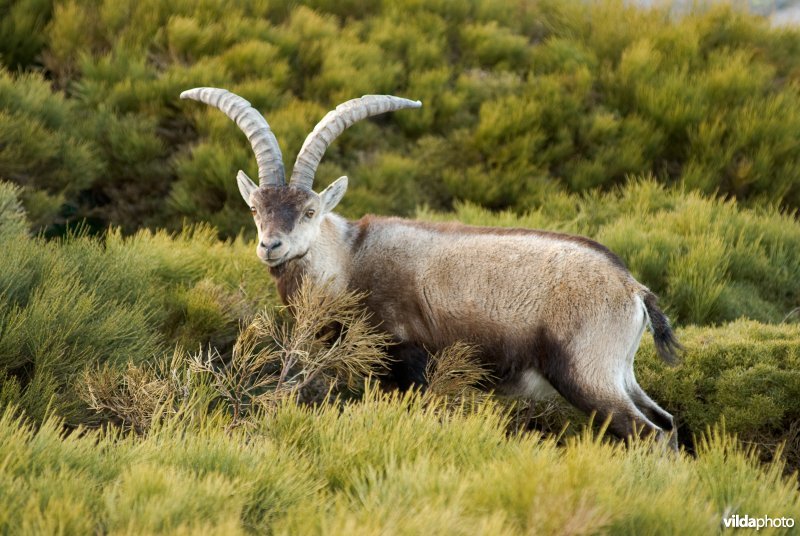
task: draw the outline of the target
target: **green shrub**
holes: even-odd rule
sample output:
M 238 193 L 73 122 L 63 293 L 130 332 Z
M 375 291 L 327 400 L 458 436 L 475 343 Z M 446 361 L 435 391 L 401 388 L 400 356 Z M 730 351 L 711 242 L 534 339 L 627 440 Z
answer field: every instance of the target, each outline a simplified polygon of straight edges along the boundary
M 319 172 L 320 187 L 342 173 L 352 174 L 353 195 L 342 208 L 352 216 L 369 211 L 408 215 L 418 203 L 445 210 L 460 200 L 522 213 L 547 203 L 553 193 L 611 189 L 633 175 L 650 175 L 660 182 L 738 200 L 749 207 L 762 203 L 793 209 L 800 207 L 800 153 L 794 140 L 800 127 L 800 34 L 795 30 L 770 28 L 766 21 L 727 6 L 701 7 L 675 18 L 665 7 L 642 9 L 613 0 L 592 3 L 544 1 L 522 6 L 497 0 L 427 3 L 405 0 L 378 2 L 210 2 L 105 0 L 51 3 L 28 0 L 9 4 L 0 51 L 7 68 L 35 70 L 40 60 L 51 87 L 32 74 L 4 74 L 0 82 L 11 101 L 0 101 L 0 141 L 7 141 L 5 155 L 0 154 L 0 176 L 26 187 L 23 198 L 36 226 L 89 219 L 94 231 L 114 224 L 130 234 L 140 227 L 180 229 L 184 219 L 212 223 L 224 237 L 236 236 L 246 219 L 234 185 L 236 169 L 255 170 L 250 148 L 236 127 L 217 111 L 178 101 L 180 91 L 197 85 L 223 86 L 239 93 L 263 111 L 281 143 L 287 167 L 316 121 L 339 102 L 368 93 L 392 93 L 423 100 L 423 109 L 396 113 L 355 126 L 331 147 Z M 41 115 L 44 107 L 61 110 L 56 121 Z M 20 111 L 14 104 L 27 99 L 35 105 Z
M 682 363 L 675 367 L 668 367 L 659 362 L 649 341 L 640 354 L 639 381 L 651 396 L 677 417 L 677 423 L 683 433 L 699 436 L 709 427 L 724 421 L 727 432 L 737 434 L 744 442 L 762 447 L 766 453 L 773 452 L 781 443 L 785 443 L 784 453 L 794 468 L 800 463 L 800 408 L 793 402 L 800 398 L 800 325 L 767 325 L 742 320 L 714 329 L 694 327 L 679 331 L 679 337 L 687 351 Z
M 53 4 L 52 0 L 34 0 L 14 1 L 4 0 L 0 5 L 0 64 L 6 65 L 15 71 L 35 64 L 39 64 L 41 60 L 39 56 L 46 43 L 44 29 L 52 14 Z
M 4 207 L 0 228 L 5 254 L 0 261 L 0 284 L 5 300 L 0 309 L 0 352 L 3 376 L 0 401 L 21 405 L 30 416 L 41 420 L 48 408 L 76 423 L 91 418 L 75 390 L 77 378 L 89 368 L 103 365 L 118 369 L 159 359 L 176 344 L 191 351 L 203 345 L 225 351 L 232 346 L 238 323 L 262 304 L 274 303 L 272 284 L 245 242 L 219 243 L 211 229 L 201 227 L 176 236 L 140 232 L 126 239 L 113 230 L 102 241 L 77 234 L 55 242 L 29 237 L 16 197 L 17 188 L 4 183 L 0 192 L 0 207 Z M 473 205 L 459 205 L 455 218 L 472 224 L 545 228 L 592 235 L 622 255 L 638 279 L 659 293 L 666 310 L 681 323 L 712 323 L 744 317 L 771 322 L 796 319 L 800 240 L 793 217 L 774 209 L 744 209 L 735 204 L 663 187 L 645 179 L 603 196 L 554 195 L 550 204 L 520 217 L 510 212 L 493 213 Z M 783 439 L 794 442 L 795 397 L 800 381 L 793 372 L 796 324 L 772 327 L 742 321 L 720 328 L 693 328 L 680 334 L 689 350 L 686 365 L 668 370 L 655 362 L 650 341 L 644 345 L 642 383 L 678 417 L 686 434 L 698 434 L 724 417 L 730 430 L 755 443 L 770 446 Z M 427 219 L 452 219 L 453 215 L 421 211 L 417 216 Z M 740 332 L 733 350 L 726 346 L 726 336 Z M 707 346 L 716 339 L 721 346 Z
M 13 182 L 23 187 L 22 196 L 35 228 L 56 222 L 63 214 L 61 205 L 68 201 L 72 204 L 66 211 L 76 211 L 78 192 L 89 187 L 99 175 L 102 168 L 94 148 L 88 143 L 84 133 L 74 127 L 80 124 L 80 113 L 74 105 L 60 95 L 52 93 L 48 84 L 41 76 L 32 74 L 15 77 L 0 67 L 0 179 Z
M 13 401 L 33 417 L 41 420 L 47 407 L 74 424 L 88 417 L 85 406 L 76 397 L 76 379 L 85 369 L 102 365 L 117 367 L 154 360 L 177 343 L 192 350 L 212 343 L 223 351 L 230 348 L 240 320 L 254 313 L 256 309 L 275 300 L 269 277 L 253 257 L 251 249 L 242 241 L 219 243 L 213 230 L 203 227 L 188 229 L 178 236 L 142 231 L 126 239 L 117 231 L 111 231 L 101 240 L 79 233 L 51 242 L 27 236 L 15 197 L 16 189 L 0 182 L 0 207 L 4 208 L 0 222 L 0 247 L 5 251 L 0 261 L 0 377 L 3 404 Z
M 370 391 L 364 401 L 339 407 L 303 408 L 291 403 L 254 419 L 249 427 L 226 428 L 227 420 L 219 414 L 202 414 L 193 420 L 173 417 L 144 436 L 126 436 L 99 430 L 64 435 L 59 421 L 51 419 L 35 430 L 5 411 L 0 418 L 0 488 L 7 499 L 0 506 L 0 530 L 60 531 L 79 533 L 98 531 L 163 533 L 192 532 L 235 534 L 241 532 L 306 533 L 358 531 L 365 534 L 394 532 L 463 534 L 586 533 L 601 531 L 627 534 L 660 533 L 702 534 L 717 530 L 724 515 L 800 516 L 800 499 L 794 479 L 783 477 L 781 463 L 762 465 L 727 436 L 711 431 L 699 444 L 697 456 L 667 456 L 646 442 L 627 448 L 597 440 L 588 434 L 571 439 L 565 447 L 535 435 L 506 435 L 503 413 L 489 403 L 469 412 L 444 413 L 435 405 L 425 406 L 417 394 L 403 397 Z
M 0 182 L 0 235 L 2 240 L 11 239 L 19 239 L 27 234 L 29 225 L 27 221 L 21 204 L 18 200 L 20 189 L 11 183 L 5 182 Z

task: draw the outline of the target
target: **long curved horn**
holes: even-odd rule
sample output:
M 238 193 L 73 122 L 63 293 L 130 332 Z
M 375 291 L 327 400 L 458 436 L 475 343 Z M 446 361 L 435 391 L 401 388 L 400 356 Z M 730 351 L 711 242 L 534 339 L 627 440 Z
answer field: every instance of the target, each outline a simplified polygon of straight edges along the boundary
M 248 101 L 233 93 L 223 89 L 207 87 L 199 87 L 181 92 L 180 98 L 197 100 L 218 108 L 234 121 L 245 134 L 252 147 L 257 161 L 259 180 L 260 185 L 285 185 L 285 174 L 281 151 L 276 138 L 265 119 Z
M 391 111 L 408 108 L 418 108 L 422 105 L 420 101 L 414 101 L 389 95 L 366 95 L 338 105 L 335 110 L 328 112 L 307 137 L 297 157 L 293 170 L 290 185 L 311 190 L 317 168 L 328 146 L 347 128 L 359 121 L 368 117 Z

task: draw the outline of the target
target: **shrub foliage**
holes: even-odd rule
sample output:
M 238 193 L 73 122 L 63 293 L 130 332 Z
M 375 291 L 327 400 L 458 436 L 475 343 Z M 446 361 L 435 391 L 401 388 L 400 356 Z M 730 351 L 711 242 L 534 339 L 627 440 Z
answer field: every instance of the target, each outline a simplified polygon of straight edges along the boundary
M 687 443 L 692 441 L 691 433 L 699 436 L 701 431 L 723 421 L 727 429 L 752 445 L 761 445 L 766 453 L 781 448 L 794 467 L 800 467 L 800 407 L 791 402 L 800 395 L 800 325 L 765 325 L 750 321 L 737 321 L 715 329 L 693 327 L 680 331 L 680 337 L 688 349 L 684 360 L 678 367 L 668 367 L 659 362 L 651 343 L 647 343 L 639 354 L 640 366 L 639 380 L 648 393 L 678 416 L 678 424 Z
M 780 475 L 800 465 L 800 226 L 800 34 L 726 6 L 700 8 L 677 18 L 665 8 L 635 9 L 629 2 L 348 0 L 340 1 L 20 0 L 0 3 L 0 421 L 0 531 L 55 532 L 376 532 L 705 533 L 719 528 L 720 517 L 734 513 L 800 516 L 796 482 Z M 367 386 L 361 403 L 299 404 L 353 394 L 384 361 L 385 338 L 371 330 L 353 295 L 325 304 L 310 289 L 295 306 L 296 321 L 262 311 L 275 304 L 272 283 L 241 232 L 253 233 L 233 178 L 237 168 L 256 176 L 251 150 L 236 126 L 216 110 L 177 98 L 181 90 L 196 86 L 222 86 L 241 94 L 264 113 L 280 140 L 287 168 L 315 122 L 340 101 L 367 93 L 391 93 L 423 100 L 425 107 L 359 123 L 333 144 L 319 170 L 320 187 L 344 172 L 354 179 L 341 211 L 352 217 L 370 211 L 487 225 L 545 228 L 591 236 L 617 252 L 640 280 L 659 294 L 689 352 L 681 365 L 669 369 L 658 361 L 647 336 L 636 364 L 641 383 L 677 420 L 683 442 L 696 456 L 659 457 L 646 442 L 623 449 L 576 427 L 558 440 L 513 433 L 512 415 L 474 389 L 486 377 L 468 346 L 456 345 L 431 358 L 428 393 L 384 394 Z M 574 414 L 550 405 L 545 426 L 557 427 Z
M 383 338 L 367 329 L 352 296 L 326 303 L 311 292 L 295 305 L 295 323 L 261 313 L 237 335 L 237 325 L 271 302 L 270 284 L 244 241 L 219 242 L 210 228 L 196 228 L 177 235 L 141 231 L 126 239 L 114 231 L 101 238 L 75 234 L 51 242 L 29 236 L 15 185 L 0 184 L 0 288 L 5 298 L 0 311 L 0 489 L 7 499 L 0 507 L 0 530 L 74 533 L 97 532 L 343 532 L 354 526 L 369 534 L 395 530 L 505 534 L 536 532 L 705 533 L 718 527 L 722 516 L 767 512 L 772 516 L 800 517 L 800 500 L 794 479 L 783 475 L 798 465 L 800 335 L 797 325 L 768 325 L 745 320 L 721 327 L 693 327 L 677 331 L 688 350 L 686 361 L 674 369 L 664 368 L 647 337 L 636 365 L 641 384 L 677 418 L 683 443 L 693 452 L 668 457 L 648 442 L 631 445 L 603 441 L 576 423 L 562 439 L 514 433 L 509 412 L 473 390 L 485 376 L 468 346 L 457 345 L 433 357 L 429 393 L 385 394 L 368 387 L 358 402 L 308 405 L 297 402 L 319 402 L 333 385 L 355 387 L 383 362 Z M 630 187 L 655 199 L 672 195 L 651 182 Z M 325 327 L 335 320 L 345 328 L 324 345 Z M 462 218 L 490 217 L 481 209 L 465 206 L 459 210 Z M 561 408 L 549 416 L 552 422 L 572 417 Z M 515 216 L 507 213 L 490 216 L 513 225 Z M 743 215 L 733 204 L 704 200 Z M 744 447 L 729 434 L 734 433 L 754 447 Z M 597 214 L 594 225 L 601 230 L 605 215 Z M 710 429 L 724 418 L 727 428 Z
M 273 300 L 268 275 L 252 261 L 252 250 L 241 241 L 219 243 L 214 231 L 206 227 L 194 227 L 174 236 L 144 230 L 126 239 L 113 230 L 100 240 L 78 233 L 53 241 L 30 237 L 14 196 L 17 188 L 0 182 L 0 246 L 4 253 L 0 258 L 0 397 L 5 405 L 12 401 L 38 420 L 49 410 L 75 424 L 89 417 L 85 404 L 78 402 L 76 379 L 89 367 L 101 364 L 118 367 L 153 359 L 176 345 L 191 350 L 211 345 L 227 352 L 235 339 L 239 321 Z
M 224 236 L 235 236 L 247 218 L 232 178 L 239 167 L 254 176 L 251 151 L 236 127 L 216 110 L 177 100 L 181 90 L 199 85 L 224 86 L 243 95 L 264 112 L 281 142 L 288 166 L 314 123 L 339 102 L 366 93 L 391 93 L 421 99 L 425 107 L 357 125 L 331 147 L 319 173 L 321 186 L 345 171 L 353 176 L 352 189 L 342 209 L 351 215 L 371 211 L 410 214 L 419 203 L 446 209 L 456 200 L 520 212 L 548 204 L 552 192 L 579 192 L 621 184 L 627 175 L 651 174 L 657 181 L 753 202 L 800 208 L 800 36 L 796 30 L 771 29 L 766 20 L 726 7 L 705 8 L 675 18 L 664 8 L 641 10 L 620 1 L 587 2 L 470 0 L 457 3 L 385 0 L 380 2 L 214 2 L 98 0 L 79 2 L 28 0 L 6 3 L 0 53 L 0 175 L 25 187 L 25 203 L 37 226 L 88 218 L 101 228 L 110 223 L 130 233 L 142 226 L 180 228 L 182 219 L 211 222 Z
M 0 248 L 0 288 L 5 298 L 0 306 L 0 406 L 14 405 L 37 423 L 53 413 L 73 425 L 112 421 L 138 431 L 149 429 L 154 414 L 173 415 L 186 403 L 187 389 L 213 394 L 201 406 L 222 409 L 240 421 L 287 398 L 317 403 L 336 386 L 358 391 L 361 379 L 380 369 L 384 360 L 382 336 L 372 331 L 351 295 L 332 301 L 308 290 L 295 305 L 294 322 L 260 309 L 275 305 L 272 283 L 245 241 L 219 242 L 210 228 L 192 228 L 177 235 L 141 231 L 127 239 L 114 230 L 101 239 L 78 234 L 51 241 L 30 237 L 13 185 L 0 183 Z M 693 438 L 724 419 L 730 431 L 774 454 L 782 440 L 794 468 L 800 459 L 799 351 L 797 311 L 784 312 L 796 295 L 796 225 L 780 212 L 739 209 L 736 204 L 668 190 L 651 181 L 642 181 L 600 198 L 563 195 L 562 221 L 556 228 L 612 238 L 622 224 L 653 233 L 650 242 L 676 245 L 665 254 L 655 247 L 628 258 L 641 279 L 664 283 L 663 302 L 667 309 L 701 316 L 689 319 L 707 323 L 726 318 L 722 312 L 774 322 L 770 324 L 741 320 L 719 327 L 690 327 L 677 332 L 688 351 L 683 365 L 667 369 L 656 357 L 648 334 L 636 366 L 642 385 L 677 418 L 684 444 L 694 449 Z M 475 388 L 485 377 L 469 347 L 457 345 L 431 358 L 429 394 L 450 397 L 450 408 L 476 397 Z M 518 218 L 510 212 L 492 214 L 473 205 L 460 205 L 456 215 L 463 221 L 482 224 L 535 226 L 551 218 L 543 209 Z M 726 270 L 718 274 L 719 257 L 700 257 L 701 245 L 717 243 L 728 247 Z M 695 284 L 697 290 L 720 287 L 714 307 L 683 290 Z M 557 431 L 565 419 L 575 418 L 561 406 L 548 415 L 549 428 Z M 669 276 L 660 280 L 649 266 L 661 267 Z M 427 219 L 451 217 L 423 211 Z M 325 328 L 333 324 L 343 327 L 338 333 Z M 669 227 L 654 223 L 669 220 Z
M 666 457 L 650 444 L 612 445 L 586 434 L 562 447 L 535 434 L 506 435 L 504 415 L 489 403 L 469 412 L 447 412 L 413 394 L 402 397 L 370 391 L 361 402 L 340 407 L 322 406 L 315 409 L 285 403 L 271 413 L 252 417 L 249 426 L 231 428 L 225 414 L 189 411 L 160 422 L 143 437 L 98 430 L 64 435 L 58 420 L 50 419 L 34 430 L 5 410 L 0 418 L 0 484 L 5 500 L 0 503 L 0 531 L 79 534 L 96 532 L 166 534 L 184 533 L 227 534 L 251 533 L 336 534 L 356 531 L 360 534 L 415 533 L 454 534 L 585 534 L 603 532 L 619 534 L 705 534 L 718 531 L 723 517 L 767 512 L 771 517 L 800 517 L 800 499 L 795 480 L 783 476 L 780 462 L 764 466 L 728 437 L 716 431 L 704 436 L 695 459 L 684 454 Z

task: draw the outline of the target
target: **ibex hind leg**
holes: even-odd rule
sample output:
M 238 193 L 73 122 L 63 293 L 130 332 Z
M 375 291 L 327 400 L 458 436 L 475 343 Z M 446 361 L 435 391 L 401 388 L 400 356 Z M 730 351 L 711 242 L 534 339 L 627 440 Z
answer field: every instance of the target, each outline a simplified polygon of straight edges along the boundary
M 662 408 L 645 393 L 636 380 L 633 368 L 634 359 L 639 347 L 646 325 L 646 314 L 639 318 L 636 312 L 632 324 L 639 325 L 638 333 L 631 340 L 627 352 L 627 357 L 624 378 L 625 388 L 629 397 L 641 412 L 660 429 L 658 436 L 660 440 L 664 440 L 673 450 L 677 450 L 677 431 L 675 430 L 672 416 Z M 637 302 L 640 306 L 639 311 L 645 311 L 644 303 L 637 297 Z
M 638 324 L 624 326 L 630 333 L 626 338 L 623 330 L 601 330 L 599 336 L 575 336 L 567 345 L 546 333 L 539 333 L 532 348 L 534 356 L 539 357 L 537 367 L 553 388 L 575 407 L 588 414 L 595 411 L 600 422 L 609 419 L 609 431 L 620 438 L 659 432 L 659 428 L 636 406 L 625 389 L 625 379 L 632 370 L 626 360 L 631 342 L 637 342 L 642 332 Z M 643 315 L 640 311 L 638 320 L 643 320 Z M 608 356 L 623 356 L 616 359 Z
M 662 430 L 661 437 L 667 440 L 670 447 L 677 451 L 678 445 L 677 431 L 675 428 L 672 415 L 659 406 L 656 402 L 651 399 L 638 384 L 634 378 L 627 388 L 628 393 L 631 399 L 640 411 L 645 415 Z
M 563 377 L 558 379 L 552 378 L 551 382 L 556 389 L 566 400 L 579 409 L 588 414 L 596 411 L 596 422 L 605 422 L 608 418 L 609 422 L 608 430 L 614 435 L 624 440 L 636 436 L 646 436 L 651 433 L 660 434 L 661 429 L 648 418 L 636 405 L 624 389 L 613 389 L 614 381 L 600 382 L 594 377 L 589 382 L 587 378 L 569 378 Z

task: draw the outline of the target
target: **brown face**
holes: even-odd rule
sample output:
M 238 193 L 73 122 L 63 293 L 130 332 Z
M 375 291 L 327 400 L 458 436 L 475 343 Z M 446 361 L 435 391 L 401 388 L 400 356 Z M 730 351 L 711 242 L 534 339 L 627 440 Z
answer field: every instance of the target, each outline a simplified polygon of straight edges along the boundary
M 318 235 L 321 220 L 320 197 L 314 192 L 289 186 L 263 186 L 254 190 L 250 196 L 250 206 L 258 231 L 259 241 L 257 247 L 257 256 L 272 268 L 287 261 L 305 255 Z

